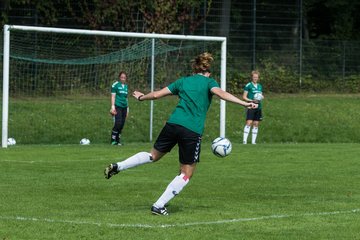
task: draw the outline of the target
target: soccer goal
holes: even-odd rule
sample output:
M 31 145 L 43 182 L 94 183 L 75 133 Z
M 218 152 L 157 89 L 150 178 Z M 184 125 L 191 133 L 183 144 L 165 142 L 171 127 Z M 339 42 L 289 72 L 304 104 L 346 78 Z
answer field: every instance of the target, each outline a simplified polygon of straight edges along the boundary
M 108 127 L 103 128 L 101 119 L 97 119 L 101 111 L 83 102 L 98 101 L 103 96 L 110 97 L 110 86 L 117 78 L 117 74 L 122 70 L 128 73 L 130 91 L 135 90 L 151 91 L 165 86 L 179 77 L 191 74 L 190 61 L 198 54 L 205 51 L 211 52 L 215 58 L 213 76 L 220 80 L 221 89 L 226 89 L 226 37 L 221 37 L 121 32 L 71 29 L 10 25 L 5 25 L 3 29 L 3 55 L 2 68 L 3 72 L 2 97 L 2 147 L 7 147 L 7 139 L 11 137 L 20 138 L 23 143 L 58 143 L 49 141 L 51 134 L 62 143 L 71 143 L 71 129 L 77 129 L 83 127 L 78 122 L 84 123 L 84 119 L 73 119 L 69 116 L 63 116 L 60 109 L 53 113 L 51 107 L 31 108 L 35 105 L 51 106 L 58 103 L 55 99 L 64 99 L 61 103 L 64 108 L 71 103 L 82 109 L 86 109 L 84 118 L 88 120 L 92 116 L 88 110 L 95 116 L 92 125 L 99 125 L 99 131 L 94 130 L 89 133 L 86 129 L 82 130 L 103 142 L 100 135 L 107 136 Z M 139 111 L 149 111 L 149 138 L 152 142 L 154 119 L 154 104 L 152 100 L 148 105 L 143 104 L 147 109 L 135 109 Z M 18 117 L 12 116 L 18 109 L 17 99 L 27 101 L 33 112 L 27 112 L 25 116 Z M 225 101 L 220 100 L 220 136 L 225 136 Z M 55 124 L 69 124 L 69 132 L 58 133 L 51 130 Z M 36 115 L 44 115 L 49 117 L 31 122 L 30 117 Z M 105 98 L 104 109 L 109 108 L 109 98 Z M 78 98 L 83 101 L 76 102 Z M 50 117 L 55 115 L 54 120 Z M 132 109 L 130 105 L 130 114 Z

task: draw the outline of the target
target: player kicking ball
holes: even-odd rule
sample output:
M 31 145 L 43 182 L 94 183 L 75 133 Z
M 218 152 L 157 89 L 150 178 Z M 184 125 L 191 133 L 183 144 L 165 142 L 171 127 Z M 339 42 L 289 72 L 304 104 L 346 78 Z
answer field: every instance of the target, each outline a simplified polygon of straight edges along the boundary
M 215 95 L 224 100 L 232 102 L 250 108 L 257 108 L 257 104 L 243 101 L 229 93 L 221 89 L 215 79 L 210 78 L 210 69 L 213 58 L 210 53 L 204 53 L 197 56 L 192 62 L 193 76 L 182 77 L 163 89 L 145 94 L 134 90 L 133 96 L 139 101 L 154 100 L 171 95 L 178 95 L 179 102 L 155 142 L 153 147 L 150 152 L 140 152 L 120 162 L 110 164 L 104 171 L 105 178 L 109 179 L 116 174 L 127 169 L 144 164 L 158 161 L 177 144 L 179 149 L 180 174 L 173 179 L 159 198 L 151 207 L 151 212 L 156 215 L 169 215 L 168 211 L 165 206 L 168 202 L 180 193 L 189 182 L 200 159 L 201 141 L 207 112 L 211 103 L 212 96 Z

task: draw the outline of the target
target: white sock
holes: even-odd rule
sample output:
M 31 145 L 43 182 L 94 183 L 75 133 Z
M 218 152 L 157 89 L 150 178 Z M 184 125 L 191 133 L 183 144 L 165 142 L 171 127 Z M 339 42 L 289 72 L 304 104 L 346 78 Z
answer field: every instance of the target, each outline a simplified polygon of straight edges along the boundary
M 159 208 L 163 208 L 165 205 L 167 203 L 173 198 L 180 193 L 183 188 L 188 184 L 189 180 L 190 179 L 183 174 L 180 174 L 173 179 L 167 187 L 163 194 L 160 197 L 154 204 L 155 207 Z
M 247 142 L 248 137 L 250 130 L 251 127 L 247 125 L 246 124 L 244 128 L 243 139 L 243 143 L 246 144 Z
M 121 171 L 130 168 L 147 163 L 148 163 L 152 162 L 152 158 L 150 153 L 144 152 L 140 152 L 132 156 L 121 162 L 118 162 L 118 171 Z
M 252 130 L 252 144 L 256 144 L 256 140 L 258 132 L 258 127 L 253 127 Z

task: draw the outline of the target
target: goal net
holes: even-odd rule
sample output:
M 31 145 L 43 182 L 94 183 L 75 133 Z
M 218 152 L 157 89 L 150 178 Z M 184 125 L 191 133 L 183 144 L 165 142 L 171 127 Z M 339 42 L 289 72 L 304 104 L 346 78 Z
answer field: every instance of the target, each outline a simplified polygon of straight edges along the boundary
M 2 87 L 2 146 L 6 148 L 8 137 L 14 137 L 18 142 L 25 143 L 59 144 L 66 143 L 76 143 L 82 137 L 87 137 L 93 141 L 99 143 L 108 141 L 112 125 L 111 120 L 106 114 L 110 106 L 110 88 L 112 83 L 116 81 L 119 71 L 125 71 L 128 76 L 129 94 L 134 90 L 140 90 L 146 92 L 166 86 L 177 78 L 191 74 L 190 62 L 196 55 L 205 51 L 211 52 L 215 58 L 213 76 L 221 81 L 221 87 L 225 89 L 226 38 L 216 37 L 131 33 L 52 28 L 17 26 L 4 25 L 4 31 L 2 65 L 3 82 Z M 152 140 L 152 131 L 154 127 L 155 109 L 153 102 L 147 104 L 137 104 L 135 109 L 130 104 L 130 113 L 149 111 L 149 119 L 141 121 L 142 125 L 148 125 L 146 130 L 139 127 L 140 123 L 139 119 L 128 119 L 127 123 L 130 127 L 140 131 L 138 135 L 134 134 L 128 141 L 143 141 Z M 220 135 L 225 135 L 225 106 L 222 102 L 220 129 Z M 66 130 L 56 131 L 58 125 L 64 125 Z M 76 118 L 74 112 L 81 113 L 81 119 Z M 142 131 L 149 131 L 145 138 Z

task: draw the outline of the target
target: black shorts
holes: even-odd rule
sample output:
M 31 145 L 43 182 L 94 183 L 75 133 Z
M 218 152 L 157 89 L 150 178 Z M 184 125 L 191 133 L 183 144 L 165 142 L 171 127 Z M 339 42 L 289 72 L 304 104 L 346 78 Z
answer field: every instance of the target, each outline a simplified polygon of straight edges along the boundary
M 153 147 L 158 151 L 163 153 L 170 152 L 173 147 L 178 143 L 179 151 L 179 159 L 180 163 L 185 164 L 192 164 L 200 161 L 200 157 L 201 141 L 202 137 L 201 135 L 190 130 L 178 124 L 166 123 L 166 124 L 160 133 Z
M 246 120 L 261 121 L 262 121 L 262 110 L 260 109 L 246 109 Z

